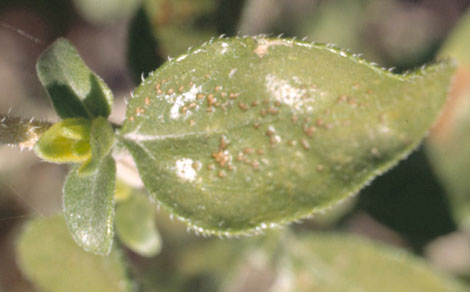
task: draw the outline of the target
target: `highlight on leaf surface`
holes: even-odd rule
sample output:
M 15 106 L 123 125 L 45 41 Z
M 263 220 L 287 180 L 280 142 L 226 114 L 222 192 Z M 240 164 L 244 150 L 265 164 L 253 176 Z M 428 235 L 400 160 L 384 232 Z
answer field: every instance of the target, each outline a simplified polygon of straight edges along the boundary
M 56 123 L 45 132 L 44 132 L 34 147 L 35 154 L 46 161 L 57 163 L 76 163 L 85 161 L 91 157 L 90 144 L 90 133 L 91 123 L 89 120 L 82 118 L 70 118 Z
M 41 55 L 36 65 L 37 73 L 42 84 L 46 89 L 54 107 L 58 115 L 63 119 L 80 117 L 85 118 L 93 118 L 99 116 L 108 117 L 111 111 L 111 107 L 113 102 L 113 97 L 112 93 L 103 80 L 91 71 L 82 60 L 78 52 L 69 41 L 59 38 Z
M 419 144 L 440 111 L 446 97 L 454 66 L 453 61 L 443 61 L 404 75 L 393 74 L 345 52 L 327 45 L 314 44 L 286 39 L 276 39 L 261 37 L 243 37 L 211 41 L 165 64 L 152 74 L 138 87 L 128 105 L 126 120 L 120 133 L 120 139 L 132 154 L 146 188 L 151 196 L 199 232 L 228 235 L 250 233 L 305 217 L 326 209 L 357 192 L 373 178 L 387 170 L 407 155 Z
M 80 166 L 75 166 L 69 173 L 66 179 L 63 190 L 64 194 L 64 203 L 63 209 L 65 220 L 74 240 L 80 246 L 87 251 L 101 255 L 107 255 L 111 252 L 114 236 L 114 200 L 116 169 L 115 162 L 112 156 L 109 154 L 99 161 L 96 172 L 92 175 L 84 175 L 80 174 Z

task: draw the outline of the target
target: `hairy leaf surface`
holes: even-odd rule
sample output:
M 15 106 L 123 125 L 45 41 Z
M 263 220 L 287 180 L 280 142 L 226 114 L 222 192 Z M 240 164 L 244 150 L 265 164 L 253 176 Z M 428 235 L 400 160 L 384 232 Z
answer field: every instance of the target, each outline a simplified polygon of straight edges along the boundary
M 62 119 L 75 117 L 92 118 L 98 116 L 108 117 L 110 113 L 113 101 L 113 97 L 112 93 L 103 80 L 91 71 L 83 61 L 77 51 L 70 42 L 61 38 L 56 41 L 42 54 L 37 63 L 36 67 L 39 78 L 42 84 L 46 89 L 57 113 Z
M 409 153 L 421 140 L 439 112 L 445 99 L 454 67 L 452 61 L 441 62 L 407 75 L 396 75 L 332 47 L 290 40 L 259 37 L 245 37 L 219 40 L 207 43 L 165 64 L 146 79 L 136 91 L 128 107 L 126 119 L 119 137 L 133 155 L 146 188 L 154 198 L 201 232 L 239 234 L 298 219 L 325 209 L 354 194 L 374 177 L 388 169 Z
M 115 179 L 116 173 L 115 160 L 109 155 L 100 161 L 96 174 L 86 176 L 79 174 L 79 166 L 75 166 L 68 175 L 64 187 L 64 214 L 66 222 L 74 240 L 87 251 L 102 255 L 107 255 L 111 250 L 113 241 L 114 205 Z

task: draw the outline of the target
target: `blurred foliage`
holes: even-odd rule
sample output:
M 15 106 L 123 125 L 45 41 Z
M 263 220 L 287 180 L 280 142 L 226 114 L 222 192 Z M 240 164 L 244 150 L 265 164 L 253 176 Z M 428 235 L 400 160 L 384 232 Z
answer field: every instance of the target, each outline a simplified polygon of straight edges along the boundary
M 436 171 L 450 196 L 455 218 L 464 228 L 470 229 L 470 112 L 470 10 L 463 17 L 447 40 L 440 55 L 444 57 L 453 57 L 457 59 L 459 65 L 449 97 L 446 107 L 439 122 L 436 126 L 432 133 L 431 138 L 427 144 L 429 153 Z
M 150 257 L 157 255 L 160 251 L 162 247 L 160 235 L 156 227 L 155 220 L 155 207 L 143 194 L 133 194 L 131 197 L 124 201 L 119 203 L 116 208 L 115 223 L 117 235 L 124 245 L 140 255 Z
M 190 0 L 143 0 L 144 6 L 150 18 L 154 31 L 154 33 L 160 45 L 160 49 L 161 55 L 174 57 L 186 51 L 189 47 L 193 47 L 201 44 L 212 37 L 217 37 L 221 34 L 232 35 L 236 32 L 234 26 L 238 18 L 237 11 L 240 11 L 243 1 L 227 0 L 200 0 L 196 1 Z
M 93 0 L 73 0 L 76 7 L 82 16 L 88 21 L 97 25 L 117 20 L 128 17 L 133 13 L 138 6 L 142 0 L 101 0 L 97 1 Z
M 436 178 L 422 148 L 421 147 L 384 175 L 379 177 L 368 187 L 361 192 L 358 203 L 357 208 L 366 212 L 382 223 L 403 235 L 417 251 L 421 251 L 424 245 L 437 237 L 454 231 L 456 227 L 450 211 L 448 202 L 443 189 Z
M 107 292 L 131 291 L 132 285 L 128 280 L 123 256 L 117 247 L 114 247 L 110 255 L 106 257 L 94 255 L 85 251 L 74 242 L 65 224 L 63 217 L 59 216 L 36 218 L 25 224 L 24 230 L 19 239 L 17 249 L 19 261 L 23 272 L 39 287 L 46 292 L 79 292 L 86 291 Z
M 393 249 L 379 244 L 350 236 L 337 234 L 324 234 L 312 233 L 305 236 L 301 236 L 291 242 L 287 251 L 288 257 L 280 266 L 279 280 L 271 291 L 287 291 L 298 292 L 321 291 L 400 291 L 404 292 L 427 291 L 466 291 L 465 287 L 441 274 L 437 273 L 420 260 L 400 250 Z
M 157 68 L 164 62 L 164 58 L 161 57 L 158 52 L 158 42 L 153 33 L 152 25 L 145 9 L 142 7 L 138 9 L 129 26 L 128 39 L 127 60 L 130 73 L 135 84 L 139 84 L 143 78 L 147 77 L 149 73 L 153 71 Z
M 69 1 L 57 0 L 2 0 L 0 3 L 0 13 L 3 12 L 25 9 L 37 14 L 41 16 L 42 20 L 48 24 L 48 28 L 54 32 L 53 34 L 60 35 L 64 34 L 70 27 L 74 21 L 73 12 L 73 8 Z

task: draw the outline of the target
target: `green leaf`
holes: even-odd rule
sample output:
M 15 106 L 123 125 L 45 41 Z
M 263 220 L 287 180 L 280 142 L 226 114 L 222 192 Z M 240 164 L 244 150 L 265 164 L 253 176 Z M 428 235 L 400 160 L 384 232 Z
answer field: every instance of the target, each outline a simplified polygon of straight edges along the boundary
M 436 292 L 441 291 L 467 291 L 462 284 L 434 270 L 421 259 L 415 257 L 402 250 L 389 247 L 367 240 L 348 235 L 312 234 L 288 242 L 286 261 L 282 261 L 278 271 L 277 277 L 290 285 L 283 290 L 300 292 L 315 291 L 358 291 L 371 292 L 380 291 L 384 292 L 393 291 L 413 292 L 418 291 Z
M 133 156 L 145 186 L 152 196 L 179 217 L 202 232 L 232 234 L 255 232 L 266 227 L 295 220 L 326 209 L 357 192 L 373 178 L 387 170 L 409 154 L 420 142 L 439 112 L 445 100 L 454 67 L 452 61 L 445 61 L 406 75 L 395 75 L 330 46 L 288 40 L 259 37 L 223 39 L 208 43 L 164 65 L 140 85 L 128 106 L 127 114 L 120 138 Z
M 99 256 L 88 253 L 76 245 L 70 236 L 62 216 L 36 218 L 27 223 L 17 243 L 17 253 L 21 270 L 42 292 L 80 292 L 84 291 L 95 292 L 103 292 L 132 291 L 121 252 L 116 248 L 106 257 Z
M 115 180 L 116 173 L 115 162 L 110 154 L 101 161 L 96 174 L 85 176 L 79 174 L 79 166 L 75 166 L 70 172 L 66 180 L 64 187 L 64 215 L 68 226 L 74 240 L 82 247 L 86 250 L 101 255 L 107 255 L 111 250 L 113 240 L 114 202 Z
M 116 208 L 116 216 L 115 221 L 116 231 L 119 238 L 125 245 L 135 252 L 143 256 L 150 257 L 154 256 L 160 252 L 161 248 L 161 239 L 155 224 L 155 206 L 150 203 L 148 199 L 141 195 L 135 194 L 125 201 L 119 204 Z
M 45 132 L 41 136 L 34 148 L 36 155 L 45 160 L 50 162 L 59 163 L 82 162 L 90 158 L 91 154 L 90 149 L 90 130 L 91 124 L 89 120 L 81 118 L 69 118 L 55 124 Z
M 113 145 L 115 141 L 115 137 L 113 129 L 110 123 L 106 119 L 102 117 L 98 117 L 93 120 L 91 124 L 90 136 L 91 158 L 82 165 L 79 169 L 79 175 L 88 175 L 92 174 L 96 172 L 103 159 L 109 154 Z
M 77 51 L 68 40 L 60 38 L 51 45 L 39 58 L 36 69 L 41 82 L 46 89 L 56 111 L 61 118 L 72 118 L 76 117 L 91 118 L 98 116 L 108 117 L 110 113 L 113 100 L 112 93 L 103 80 L 93 73 L 89 69 L 84 63 Z
M 157 54 L 158 43 L 155 37 L 154 37 L 151 25 L 150 20 L 144 8 L 142 6 L 136 13 L 130 24 L 129 29 L 127 59 L 130 73 L 135 84 L 139 84 L 141 82 L 142 76 L 147 77 L 149 73 L 159 67 L 165 60 Z
M 470 11 L 468 11 L 456 27 L 444 46 L 441 55 L 444 56 L 452 56 L 458 61 L 459 67 L 456 73 L 445 109 L 427 142 L 427 149 L 434 167 L 449 195 L 450 203 L 453 208 L 456 221 L 460 223 L 461 227 L 470 228 L 470 181 L 468 178 L 468 168 L 470 164 L 470 116 L 469 112 L 470 106 L 470 37 Z

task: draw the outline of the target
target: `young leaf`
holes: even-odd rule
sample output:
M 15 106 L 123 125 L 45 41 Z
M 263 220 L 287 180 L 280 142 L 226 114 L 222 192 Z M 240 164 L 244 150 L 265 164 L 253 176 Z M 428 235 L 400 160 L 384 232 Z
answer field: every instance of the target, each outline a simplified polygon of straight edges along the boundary
M 36 218 L 27 223 L 18 241 L 17 253 L 21 270 L 41 291 L 50 292 L 77 292 L 81 291 L 98 292 L 111 292 L 132 291 L 132 286 L 126 274 L 125 264 L 120 251 L 114 247 L 109 256 L 103 257 L 86 252 L 75 244 L 68 231 L 62 216 Z
M 95 173 L 102 161 L 110 152 L 115 140 L 114 132 L 110 123 L 106 119 L 102 117 L 98 117 L 93 120 L 91 124 L 90 136 L 91 158 L 82 165 L 79 169 L 79 175 L 87 175 Z
M 119 136 L 134 158 L 145 186 L 153 197 L 201 232 L 237 234 L 253 231 L 280 223 L 292 221 L 325 209 L 356 193 L 374 177 L 390 168 L 414 149 L 421 140 L 439 112 L 445 100 L 454 67 L 452 62 L 445 61 L 406 75 L 396 75 L 332 47 L 290 40 L 259 37 L 223 39 L 208 43 L 164 65 L 139 86 L 129 104 L 125 123 Z
M 116 174 L 115 162 L 110 154 L 100 161 L 96 174 L 85 176 L 79 174 L 79 166 L 75 166 L 70 172 L 66 180 L 64 187 L 64 214 L 66 222 L 74 240 L 82 247 L 86 250 L 101 255 L 107 255 L 111 250 L 113 239 L 115 177 Z
M 46 89 L 57 113 L 62 119 L 75 117 L 92 118 L 98 116 L 108 117 L 110 113 L 113 100 L 112 93 L 102 79 L 89 70 L 72 44 L 64 39 L 58 39 L 42 54 L 37 63 L 37 71 L 40 81 Z
M 155 219 L 155 208 L 148 199 L 141 195 L 135 194 L 125 201 L 119 204 L 116 208 L 116 214 L 115 219 L 116 231 L 119 238 L 125 245 L 137 253 L 143 256 L 150 257 L 154 256 L 160 252 L 161 248 L 161 238 L 156 228 Z
M 37 143 L 35 144 L 34 149 L 37 156 L 47 161 L 57 163 L 68 163 L 73 162 L 75 163 L 82 162 L 90 158 L 91 154 L 90 149 L 90 121 L 83 118 L 69 118 L 55 124 L 45 132 L 41 136 Z
M 380 291 L 384 292 L 401 291 L 405 292 L 424 291 L 430 292 L 447 291 L 468 291 L 462 284 L 434 270 L 423 261 L 408 254 L 401 250 L 395 249 L 367 240 L 345 235 L 312 234 L 289 241 L 286 260 L 280 268 L 277 277 L 282 278 L 286 283 L 290 283 L 289 287 L 283 290 L 300 292 L 315 291 L 358 291 L 371 292 Z

